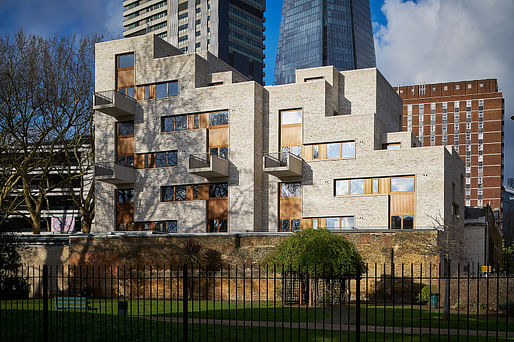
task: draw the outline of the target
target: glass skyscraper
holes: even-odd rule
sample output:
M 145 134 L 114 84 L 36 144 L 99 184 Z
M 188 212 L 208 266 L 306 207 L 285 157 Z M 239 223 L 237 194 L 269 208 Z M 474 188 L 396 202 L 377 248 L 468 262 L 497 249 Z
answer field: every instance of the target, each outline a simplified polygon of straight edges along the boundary
M 295 82 L 295 69 L 329 65 L 333 65 L 339 70 L 345 70 L 372 67 L 376 66 L 369 0 L 283 0 L 282 14 L 274 77 L 274 84 L 285 84 Z

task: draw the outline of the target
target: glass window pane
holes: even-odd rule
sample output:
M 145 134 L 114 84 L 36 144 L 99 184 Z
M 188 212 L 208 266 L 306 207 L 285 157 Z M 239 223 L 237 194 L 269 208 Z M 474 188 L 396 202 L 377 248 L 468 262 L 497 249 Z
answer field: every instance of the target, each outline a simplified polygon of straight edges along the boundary
M 187 128 L 187 117 L 186 115 L 182 115 L 180 116 L 176 116 L 175 119 L 175 130 L 179 131 L 182 130 L 186 130 Z
M 289 232 L 290 230 L 289 223 L 290 225 L 290 220 L 288 219 L 282 219 L 281 222 L 280 231 L 283 232 Z
M 123 68 L 134 67 L 134 54 L 127 54 L 125 55 L 119 55 L 118 58 L 118 68 Z
M 178 230 L 178 225 L 176 220 L 170 220 L 172 221 L 167 221 L 167 231 L 171 233 L 176 233 Z
M 149 168 L 150 166 L 150 156 L 149 154 L 145 154 L 144 157 L 144 166 L 145 168 Z
M 351 180 L 350 189 L 350 193 L 351 195 L 364 194 L 364 179 L 353 179 Z
M 387 144 L 386 147 L 387 150 L 399 150 L 401 146 L 399 143 L 393 143 L 391 144 Z
M 166 153 L 164 152 L 157 152 L 156 154 L 155 163 L 155 167 L 165 167 L 166 165 Z
M 402 177 L 400 178 L 391 178 L 391 192 L 399 192 L 410 191 L 414 191 L 414 177 Z
M 210 220 L 209 221 L 209 230 L 207 231 L 212 232 L 217 232 L 218 226 L 218 220 L 214 219 Z
M 349 186 L 348 188 L 349 181 L 347 180 L 337 180 L 336 183 L 336 195 L 339 196 L 343 195 L 347 195 L 350 193 L 348 192 Z
M 209 122 L 210 126 L 227 125 L 228 123 L 228 112 L 221 112 L 217 113 L 210 113 L 209 116 Z
M 170 186 L 166 186 L 161 189 L 163 189 L 162 200 L 165 201 L 172 201 L 174 196 L 174 187 Z
M 296 231 L 300 230 L 300 219 L 291 219 L 291 229 L 292 231 Z
M 156 98 L 163 98 L 167 97 L 167 84 L 165 83 L 158 83 L 160 84 L 156 84 Z
M 214 155 L 218 155 L 219 151 L 218 152 L 218 148 L 210 148 L 210 154 Z
M 178 82 L 176 81 L 172 81 L 174 82 L 168 82 L 168 96 L 177 96 L 178 94 Z
M 296 156 L 301 157 L 301 146 L 290 146 L 290 153 Z
M 134 98 L 135 92 L 134 88 L 132 87 L 128 88 L 126 90 L 126 95 L 129 97 Z
M 156 225 L 155 230 L 161 232 L 166 232 L 166 222 L 157 222 Z
M 228 147 L 220 147 L 219 150 L 219 157 L 223 158 L 224 159 L 228 159 Z
M 403 229 L 413 229 L 413 216 L 411 215 L 404 215 L 403 218 Z
M 163 120 L 163 126 L 162 130 L 165 132 L 174 131 L 174 124 L 175 118 L 173 117 L 164 117 Z
M 302 111 L 300 110 L 290 110 L 286 111 L 282 111 L 281 114 L 281 123 L 282 125 L 293 124 L 301 123 L 302 121 Z
M 175 200 L 178 201 L 185 201 L 186 199 L 186 186 L 184 185 L 178 185 L 180 186 L 175 186 Z
M 290 151 L 290 148 L 288 147 L 282 147 L 281 150 L 281 154 L 280 159 L 283 164 L 286 164 L 287 162 L 287 156 Z
M 313 148 L 313 153 L 312 158 L 315 159 L 319 159 L 319 145 L 314 145 Z
M 340 219 L 337 217 L 328 217 L 330 218 L 326 218 L 326 229 L 331 229 L 329 230 L 336 229 L 340 229 Z
M 228 184 L 226 183 L 220 183 L 218 184 L 211 184 L 209 188 L 209 196 L 212 198 L 227 197 L 228 195 Z
M 134 167 L 134 155 L 129 155 L 131 156 L 126 156 L 125 162 L 125 166 L 132 167 Z
M 118 124 L 118 136 L 134 135 L 134 122 L 130 121 L 132 122 L 122 122 Z
M 341 217 L 341 228 L 344 229 L 353 229 L 355 226 L 354 218 L 353 216 L 350 216 L 346 217 Z
M 355 156 L 355 142 L 344 142 L 346 143 L 342 143 L 342 157 L 345 158 L 354 158 Z
M 341 148 L 340 143 L 330 143 L 332 144 L 327 144 L 327 159 L 339 159 L 341 156 Z
M 281 197 L 297 197 L 301 196 L 301 184 L 297 183 L 282 183 L 281 186 Z
M 134 193 L 134 189 L 121 189 L 123 190 L 118 190 L 118 203 L 129 203 L 133 202 Z
M 318 220 L 319 219 L 315 218 L 313 219 L 312 220 L 312 228 L 314 229 L 318 229 Z
M 194 116 L 194 127 L 195 129 L 199 128 L 199 116 L 200 115 L 196 114 Z
M 373 179 L 372 182 L 372 187 L 373 187 L 372 191 L 373 193 L 377 193 L 379 192 L 378 188 L 379 190 L 379 180 L 377 179 Z
M 144 87 L 145 93 L 145 99 L 149 99 L 150 97 L 150 85 L 149 87 L 148 85 Z
M 193 198 L 196 199 L 199 197 L 199 186 L 197 185 L 193 185 Z
M 228 231 L 228 227 L 227 220 L 223 219 L 219 219 L 219 223 L 218 230 L 220 232 L 226 232 Z
M 401 229 L 401 216 L 391 216 L 391 228 L 394 229 Z
M 168 161 L 167 165 L 170 166 L 176 166 L 178 162 L 177 157 L 177 151 L 171 151 L 173 152 L 168 152 Z

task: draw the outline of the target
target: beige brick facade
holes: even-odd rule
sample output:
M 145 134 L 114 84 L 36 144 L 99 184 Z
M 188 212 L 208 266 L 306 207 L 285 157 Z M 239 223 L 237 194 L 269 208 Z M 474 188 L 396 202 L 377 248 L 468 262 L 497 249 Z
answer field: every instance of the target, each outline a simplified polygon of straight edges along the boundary
M 402 132 L 402 100 L 376 68 L 339 72 L 332 67 L 297 70 L 297 82 L 293 84 L 263 87 L 253 81 L 249 81 L 232 68 L 209 53 L 183 54 L 157 37 L 146 35 L 96 44 L 96 93 L 117 90 L 117 55 L 134 52 L 134 83 L 137 101 L 134 113 L 111 115 L 100 109 L 95 112 L 96 142 L 96 163 L 111 165 L 118 162 L 116 155 L 121 143 L 116 136 L 117 122 L 133 122 L 133 143 L 135 182 L 120 178 L 115 173 L 97 182 L 94 232 L 108 232 L 121 229 L 116 215 L 120 206 L 116 191 L 120 189 L 134 189 L 130 215 L 133 223 L 123 226 L 130 230 L 142 230 L 149 227 L 146 223 L 175 221 L 179 233 L 208 233 L 215 209 L 211 199 L 194 197 L 200 185 L 228 184 L 226 215 L 218 217 L 227 221 L 227 232 L 276 232 L 281 230 L 281 210 L 286 211 L 280 193 L 281 182 L 300 183 L 301 192 L 295 203 L 301 203 L 299 217 L 292 215 L 293 219 L 301 220 L 302 228 L 312 226 L 314 218 L 323 224 L 336 217 L 351 223 L 351 230 L 383 231 L 392 229 L 395 206 L 402 206 L 403 201 L 412 201 L 404 220 L 412 217 L 414 229 L 434 229 L 434 217 L 439 217 L 447 224 L 463 226 L 464 192 L 464 165 L 457 153 L 443 146 L 419 147 L 419 141 L 409 132 Z M 265 163 L 283 150 L 284 136 L 280 112 L 293 109 L 301 111 L 300 127 L 301 169 L 295 171 L 292 162 L 280 162 L 273 168 Z M 228 112 L 228 154 L 226 158 L 211 156 L 204 169 L 195 168 L 192 163 L 193 156 L 208 153 L 216 136 L 212 134 L 215 127 L 196 127 L 198 116 L 221 111 Z M 178 82 L 178 94 L 152 100 L 137 94 L 151 83 Z M 136 163 L 149 155 L 172 150 L 177 156 L 177 165 L 164 167 L 146 167 Z M 187 186 L 187 200 L 163 201 L 164 187 Z M 164 118 L 187 115 L 187 129 L 171 131 L 164 129 Z M 412 177 L 413 185 L 409 193 L 394 194 L 390 184 L 400 177 Z M 361 193 L 343 195 L 335 188 L 344 181 L 366 184 Z M 329 158 L 327 151 L 335 146 L 354 146 L 352 157 Z M 325 151 L 327 158 L 312 158 L 315 147 Z M 229 166 L 226 174 L 216 163 Z M 375 182 L 380 182 L 380 192 L 373 190 Z M 385 149 L 391 144 L 400 149 Z

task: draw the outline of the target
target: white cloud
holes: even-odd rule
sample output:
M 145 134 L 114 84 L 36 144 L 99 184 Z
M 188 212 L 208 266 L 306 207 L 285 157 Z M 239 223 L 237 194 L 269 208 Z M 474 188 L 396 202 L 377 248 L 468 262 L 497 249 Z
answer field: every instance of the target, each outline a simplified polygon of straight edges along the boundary
M 425 82 L 425 83 L 491 78 L 497 78 L 505 99 L 505 177 L 514 177 L 514 121 L 509 119 L 514 113 L 514 21 L 512 16 L 514 12 L 514 0 L 420 0 L 416 1 L 385 0 L 382 10 L 387 20 L 387 26 L 381 26 L 375 33 L 377 61 L 378 66 L 393 86 Z

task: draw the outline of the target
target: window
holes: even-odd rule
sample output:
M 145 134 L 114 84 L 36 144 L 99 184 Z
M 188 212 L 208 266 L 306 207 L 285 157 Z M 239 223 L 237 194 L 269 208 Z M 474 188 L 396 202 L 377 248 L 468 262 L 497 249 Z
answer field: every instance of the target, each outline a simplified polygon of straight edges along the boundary
M 228 147 L 216 147 L 214 148 L 210 148 L 209 152 L 213 155 L 219 156 L 219 157 L 224 159 L 228 159 Z
M 133 68 L 134 66 L 134 53 L 129 53 L 131 54 L 118 55 L 117 58 L 117 68 L 121 69 L 122 68 Z
M 185 201 L 186 199 L 186 185 L 176 185 L 174 186 L 163 186 L 161 189 L 162 194 L 161 195 L 161 201 L 165 202 L 168 201 Z
M 209 189 L 209 197 L 212 198 L 217 198 L 228 197 L 228 183 L 219 183 L 215 184 L 210 184 Z
M 340 221 L 338 217 L 327 217 L 326 220 L 326 229 L 332 230 L 336 229 L 340 229 Z
M 378 193 L 379 191 L 379 180 L 375 178 L 375 179 L 372 180 L 372 192 L 374 193 Z
M 218 112 L 216 113 L 210 113 L 209 116 L 209 122 L 210 126 L 217 126 L 224 125 L 228 125 L 228 112 Z
M 128 122 L 122 122 L 118 123 L 118 136 L 125 136 L 134 135 L 134 122 L 132 121 Z
M 319 145 L 315 145 L 313 146 L 312 155 L 312 159 L 318 159 L 320 158 L 319 151 Z
M 355 158 L 355 142 L 351 141 L 353 142 L 334 143 L 330 143 L 326 145 L 327 151 L 327 159 Z
M 210 233 L 219 232 L 226 232 L 228 231 L 227 226 L 228 228 L 227 220 L 225 219 L 213 219 L 209 220 L 209 226 L 208 228 Z
M 177 151 L 170 151 L 168 152 L 159 152 L 155 153 L 155 166 L 156 168 L 161 167 L 172 166 L 176 166 L 178 162 L 177 153 Z M 145 167 L 147 164 L 147 159 L 145 154 Z
M 353 195 L 364 194 L 364 179 L 352 179 L 350 182 L 350 194 Z
M 187 116 L 185 115 L 178 115 L 180 116 L 176 116 L 164 117 L 162 119 L 162 132 L 179 131 L 186 130 L 187 128 Z
M 281 197 L 297 197 L 301 196 L 301 184 L 299 183 L 281 183 Z
M 391 192 L 401 192 L 414 191 L 414 177 L 395 177 L 391 178 Z
M 301 220 L 297 218 L 292 218 L 294 219 L 281 219 L 280 222 L 280 231 L 282 232 L 299 231 L 301 227 Z
M 173 96 L 177 96 L 178 94 L 178 82 L 176 81 L 168 81 L 170 82 L 158 83 L 155 86 L 155 97 L 158 98 L 163 98 Z M 145 92 L 146 94 L 146 89 Z
M 386 143 L 388 144 L 384 144 L 383 148 L 387 150 L 397 150 L 401 149 L 401 143 Z
M 414 220 L 413 215 L 392 215 L 391 218 L 391 229 L 413 229 L 414 227 Z
M 134 200 L 134 189 L 120 189 L 116 192 L 118 192 L 118 203 L 132 203 Z
M 281 125 L 296 124 L 298 124 L 302 122 L 302 110 L 284 110 L 280 112 L 281 116 Z

